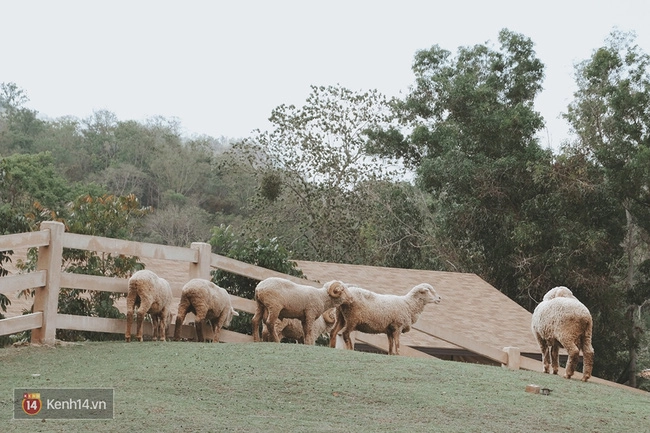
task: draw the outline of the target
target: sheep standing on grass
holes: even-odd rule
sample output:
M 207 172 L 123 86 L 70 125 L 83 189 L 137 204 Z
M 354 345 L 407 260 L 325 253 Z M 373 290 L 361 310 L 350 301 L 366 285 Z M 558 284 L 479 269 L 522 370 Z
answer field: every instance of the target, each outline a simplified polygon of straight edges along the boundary
M 327 283 L 321 288 L 315 288 L 310 286 L 298 284 L 282 278 L 272 277 L 259 282 L 255 290 L 255 299 L 257 303 L 256 312 L 252 319 L 253 337 L 255 342 L 260 342 L 260 321 L 263 320 L 268 330 L 271 341 L 276 342 L 280 341 L 276 324 L 279 319 L 299 319 L 302 324 L 304 339 L 304 344 L 311 345 L 315 343 L 316 335 L 313 322 L 327 310 L 350 300 L 350 294 L 347 288 L 342 282 L 334 280 Z
M 348 287 L 354 301 L 338 306 L 337 311 L 337 321 L 330 335 L 330 346 L 335 348 L 337 333 L 341 333 L 347 349 L 353 350 L 354 346 L 350 338 L 350 333 L 355 330 L 372 334 L 384 333 L 388 336 L 389 355 L 398 355 L 400 334 L 409 331 L 412 325 L 417 321 L 425 306 L 430 303 L 439 303 L 442 299 L 429 284 L 423 283 L 414 287 L 405 295 L 401 296 L 375 293 L 358 287 Z
M 283 319 L 276 321 L 275 327 L 280 339 L 294 340 L 300 344 L 304 344 L 304 335 L 301 321 L 297 319 Z M 336 320 L 336 308 L 331 308 L 318 317 L 314 323 L 313 327 L 316 338 L 326 333 L 330 332 L 334 325 Z M 268 328 L 263 323 L 262 330 L 262 341 L 268 342 L 272 341 Z
M 591 376 L 593 365 L 594 350 L 591 343 L 593 323 L 589 310 L 576 298 L 568 288 L 561 286 L 550 290 L 534 310 L 531 324 L 532 330 L 539 344 L 543 359 L 543 371 L 549 374 L 549 364 L 553 369 L 553 374 L 557 374 L 559 366 L 559 349 L 561 345 L 568 351 L 568 358 L 564 377 L 568 379 L 573 375 L 578 361 L 580 350 L 582 350 L 584 366 L 582 380 L 587 381 Z
M 181 328 L 187 313 L 194 313 L 196 317 L 195 324 L 197 336 L 197 341 L 204 342 L 203 329 L 203 322 L 209 320 L 212 326 L 213 334 L 213 342 L 219 342 L 219 336 L 221 328 L 230 324 L 232 317 L 240 315 L 232 308 L 229 294 L 222 288 L 208 280 L 198 278 L 193 279 L 186 283 L 182 289 L 181 297 L 178 309 L 175 326 L 174 339 L 177 342 L 180 338 Z
M 127 342 L 131 342 L 131 330 L 133 322 L 135 308 L 138 307 L 137 318 L 137 330 L 136 337 L 139 341 L 143 341 L 143 331 L 142 326 L 144 317 L 147 313 L 151 315 L 153 328 L 153 340 L 157 337 L 162 341 L 166 340 L 165 336 L 167 326 L 171 320 L 171 313 L 172 293 L 169 283 L 164 279 L 159 277 L 153 272 L 149 270 L 139 270 L 133 274 L 128 283 L 127 306 L 127 322 L 125 336 Z

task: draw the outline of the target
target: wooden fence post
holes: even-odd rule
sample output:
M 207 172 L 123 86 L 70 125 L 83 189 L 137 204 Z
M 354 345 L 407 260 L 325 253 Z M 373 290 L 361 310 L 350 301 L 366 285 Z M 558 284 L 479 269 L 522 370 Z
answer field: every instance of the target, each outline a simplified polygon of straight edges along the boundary
M 32 330 L 31 343 L 40 344 L 54 345 L 56 336 L 56 327 L 58 304 L 58 300 L 60 288 L 63 244 L 62 239 L 64 231 L 64 224 L 52 221 L 41 222 L 40 230 L 49 230 L 50 234 L 49 245 L 45 246 L 39 247 L 37 269 L 46 271 L 46 283 L 44 287 L 36 289 L 34 304 L 34 312 L 43 312 L 43 317 L 42 327 Z
M 521 360 L 520 349 L 516 347 L 504 347 L 503 350 L 507 355 L 507 364 L 504 366 L 512 370 L 519 370 L 521 366 Z
M 198 250 L 198 262 L 189 264 L 189 279 L 200 278 L 208 280 L 211 280 L 210 270 L 211 272 L 211 244 L 200 242 L 193 242 L 190 248 Z

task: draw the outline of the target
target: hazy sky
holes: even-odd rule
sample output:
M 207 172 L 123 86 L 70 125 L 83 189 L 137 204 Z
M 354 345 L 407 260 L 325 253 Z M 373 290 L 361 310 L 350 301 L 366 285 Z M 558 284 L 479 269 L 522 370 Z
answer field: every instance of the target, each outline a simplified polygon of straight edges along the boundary
M 454 53 L 458 47 L 497 41 L 499 30 L 506 28 L 532 38 L 538 56 L 546 67 L 545 89 L 536 102 L 548 125 L 541 143 L 557 147 L 569 129 L 559 117 L 573 97 L 575 63 L 589 58 L 614 28 L 636 32 L 638 46 L 650 54 L 650 3 L 646 0 L 551 0 L 534 2 L 497 0 L 393 1 L 370 0 L 286 1 L 204 1 L 0 0 L 0 82 L 15 82 L 30 98 L 29 107 L 50 118 L 71 115 L 82 119 L 103 108 L 115 113 L 120 120 L 143 120 L 157 115 L 179 119 L 187 135 L 246 137 L 255 129 L 268 129 L 271 110 L 282 103 L 302 105 L 312 85 L 340 85 L 355 90 L 376 89 L 391 97 L 407 90 L 414 80 L 410 69 L 415 51 L 437 44 Z

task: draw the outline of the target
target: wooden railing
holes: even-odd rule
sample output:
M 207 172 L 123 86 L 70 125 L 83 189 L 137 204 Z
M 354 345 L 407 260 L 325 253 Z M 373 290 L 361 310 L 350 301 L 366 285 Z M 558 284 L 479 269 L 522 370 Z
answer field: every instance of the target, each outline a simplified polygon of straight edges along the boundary
M 62 314 L 57 313 L 60 287 L 68 288 L 127 293 L 128 279 L 67 273 L 61 270 L 63 248 L 71 248 L 103 253 L 119 254 L 188 263 L 187 280 L 194 278 L 210 279 L 211 270 L 215 268 L 260 280 L 273 276 L 278 276 L 316 287 L 320 284 L 249 264 L 211 253 L 211 245 L 204 243 L 193 243 L 190 248 L 168 246 L 69 233 L 65 233 L 63 224 L 58 222 L 43 222 L 38 232 L 25 233 L 0 236 L 0 251 L 38 247 L 37 269 L 33 272 L 0 278 L 0 293 L 5 294 L 27 289 L 35 289 L 33 313 L 0 320 L 0 335 L 8 335 L 32 329 L 31 342 L 37 344 L 55 344 L 56 329 L 119 333 L 125 333 L 126 320 Z M 234 309 L 250 313 L 255 313 L 255 301 L 230 295 Z M 221 338 L 225 341 L 248 341 L 249 336 L 223 330 Z M 171 283 L 174 297 L 180 297 L 182 283 Z M 194 336 L 192 327 L 184 326 L 183 336 Z M 150 332 L 150 325 L 145 323 L 145 332 Z

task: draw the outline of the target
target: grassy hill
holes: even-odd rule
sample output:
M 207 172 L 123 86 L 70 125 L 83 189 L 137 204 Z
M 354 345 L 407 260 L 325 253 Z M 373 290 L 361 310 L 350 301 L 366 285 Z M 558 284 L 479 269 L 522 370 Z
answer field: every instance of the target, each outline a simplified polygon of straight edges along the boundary
M 308 432 L 534 432 L 601 432 L 650 431 L 650 395 L 538 373 L 445 361 L 407 358 L 288 344 L 208 344 L 184 342 L 144 343 L 101 342 L 64 345 L 55 348 L 27 347 L 0 349 L 0 431 L 95 432 L 145 431 Z M 62 388 L 106 387 L 114 388 L 115 403 L 114 420 L 90 421 L 68 420 L 12 420 L 13 388 Z M 553 389 L 549 396 L 526 393 L 525 386 L 532 383 Z

